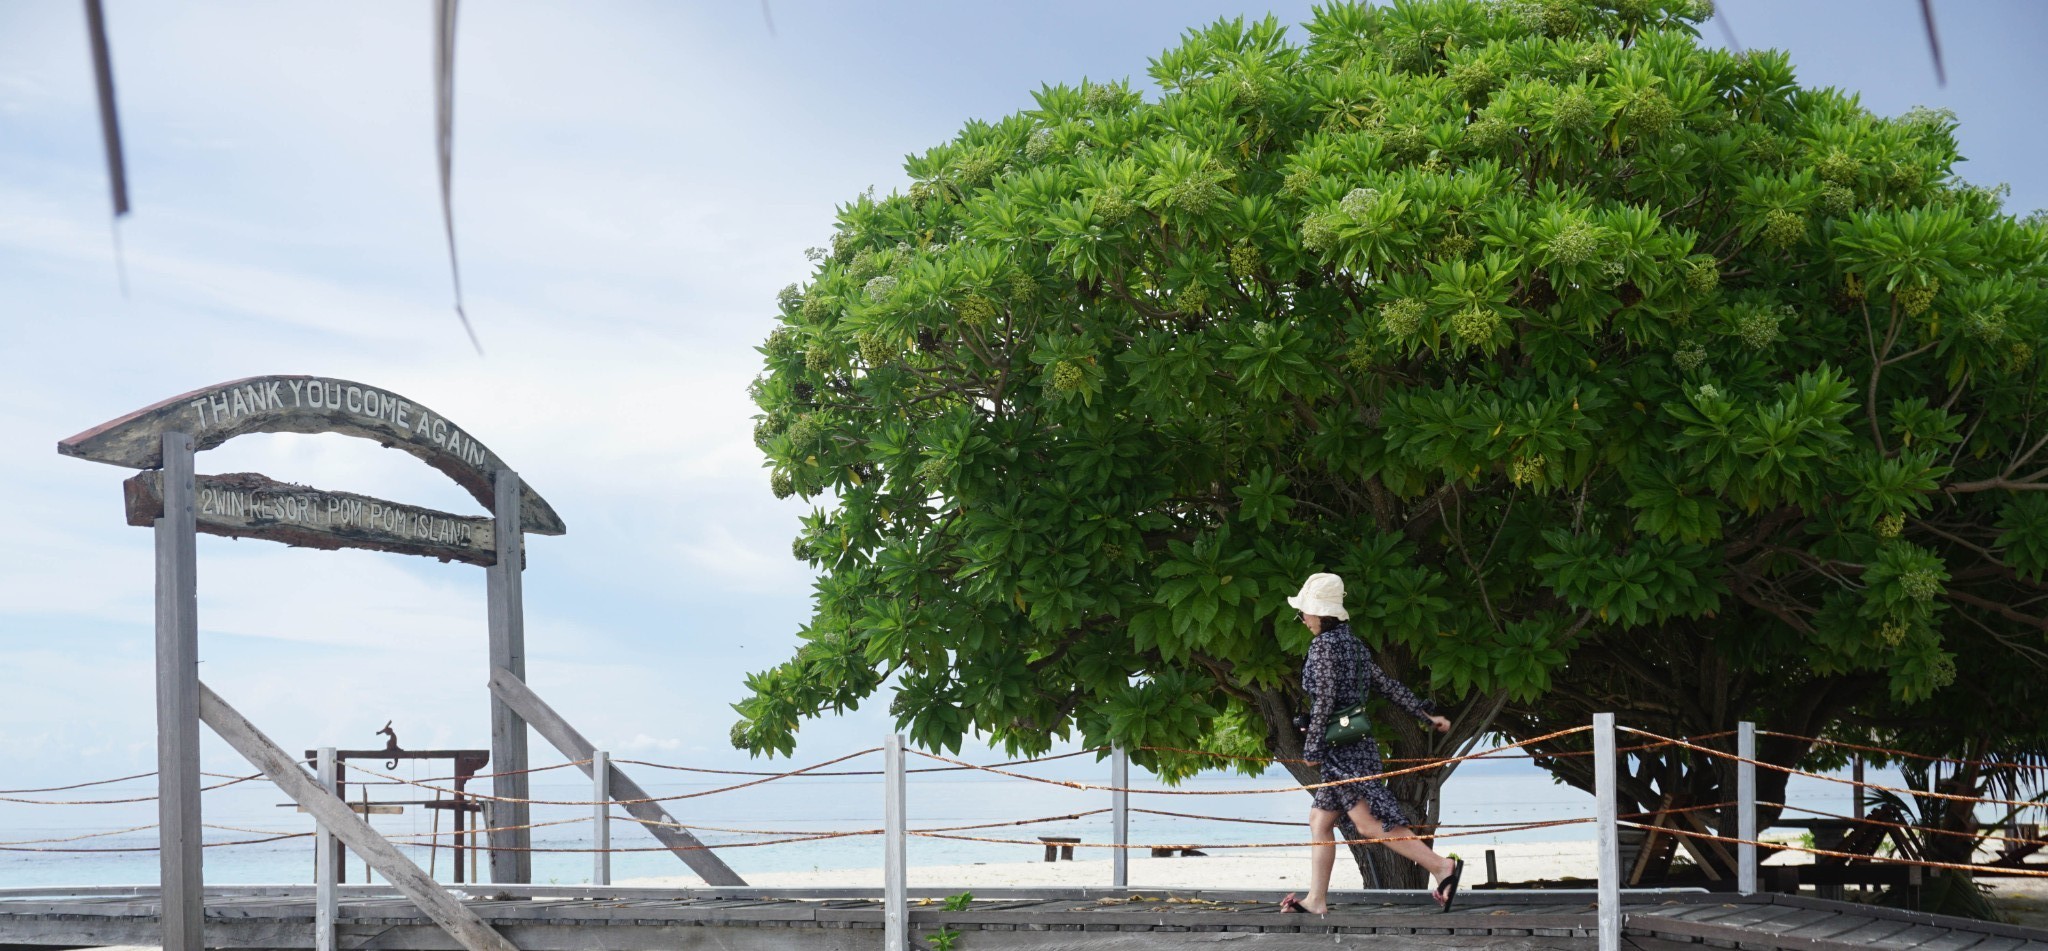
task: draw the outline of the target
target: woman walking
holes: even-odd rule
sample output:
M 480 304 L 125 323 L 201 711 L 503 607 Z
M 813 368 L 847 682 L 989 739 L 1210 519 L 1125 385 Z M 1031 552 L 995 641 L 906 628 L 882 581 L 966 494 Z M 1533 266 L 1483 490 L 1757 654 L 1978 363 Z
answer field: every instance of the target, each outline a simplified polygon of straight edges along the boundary
M 1334 830 L 1341 816 L 1348 813 L 1360 834 L 1369 839 L 1395 838 L 1384 845 L 1430 872 L 1438 880 L 1432 894 L 1444 912 L 1450 910 L 1462 872 L 1462 860 L 1440 856 L 1426 842 L 1412 837 L 1406 812 L 1382 779 L 1340 783 L 1383 772 L 1377 741 L 1369 735 L 1359 741 L 1331 748 L 1324 737 L 1335 712 L 1356 702 L 1366 690 L 1377 692 L 1441 733 L 1451 726 L 1410 690 L 1387 675 L 1349 628 L 1342 580 L 1332 573 L 1310 575 L 1298 594 L 1287 600 L 1314 636 L 1303 671 L 1303 687 L 1313 698 L 1304 745 L 1304 757 L 1318 765 L 1324 783 L 1341 782 L 1314 790 L 1309 822 L 1312 840 L 1310 889 L 1302 899 L 1290 894 L 1281 901 L 1281 912 L 1324 914 L 1327 910 L 1327 893 L 1335 856 Z

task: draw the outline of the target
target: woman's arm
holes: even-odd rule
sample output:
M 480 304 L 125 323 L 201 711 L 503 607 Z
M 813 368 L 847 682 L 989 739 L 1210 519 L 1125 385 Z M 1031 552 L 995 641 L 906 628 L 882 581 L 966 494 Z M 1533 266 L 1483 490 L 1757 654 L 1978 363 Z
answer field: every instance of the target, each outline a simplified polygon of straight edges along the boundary
M 1335 685 L 1336 673 L 1333 652 L 1324 639 L 1318 637 L 1312 643 L 1304 668 L 1303 680 L 1304 688 L 1310 692 L 1311 708 L 1303 747 L 1305 759 L 1318 763 L 1325 757 L 1325 734 L 1336 709 Z
M 1426 723 L 1434 723 L 1435 713 L 1433 706 L 1413 693 L 1407 687 L 1386 674 L 1373 658 L 1370 652 L 1366 652 L 1363 658 L 1360 671 L 1363 681 L 1371 690 L 1380 694 L 1418 719 Z

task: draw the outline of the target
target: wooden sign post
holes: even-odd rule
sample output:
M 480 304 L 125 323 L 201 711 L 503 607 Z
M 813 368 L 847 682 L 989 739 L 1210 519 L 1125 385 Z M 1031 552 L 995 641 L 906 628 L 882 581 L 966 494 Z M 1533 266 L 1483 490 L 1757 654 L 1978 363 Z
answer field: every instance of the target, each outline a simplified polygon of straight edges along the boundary
M 164 951 L 199 951 L 203 946 L 203 887 L 198 730 L 201 714 L 308 811 L 333 817 L 353 814 L 298 764 L 287 759 L 197 679 L 196 532 L 324 549 L 353 548 L 432 557 L 486 568 L 494 796 L 487 818 L 494 883 L 531 883 L 526 719 L 505 697 L 526 689 L 522 581 L 525 534 L 561 535 L 567 528 L 548 503 L 473 435 L 430 408 L 385 390 L 346 380 L 306 376 L 265 376 L 232 381 L 162 401 L 63 440 L 59 453 L 143 471 L 123 483 L 127 521 L 155 531 L 158 753 L 162 930 Z M 277 482 L 259 474 L 202 475 L 195 472 L 195 454 L 241 435 L 264 432 L 337 433 L 370 439 L 412 455 L 452 478 L 490 511 L 491 517 L 463 516 L 347 493 Z M 354 850 L 377 862 L 466 949 L 511 947 L 466 909 L 368 828 L 330 822 Z M 711 885 L 744 885 L 744 881 L 685 830 L 661 829 L 659 838 Z M 571 760 L 588 757 L 587 742 L 550 710 L 544 734 Z M 638 789 L 612 766 L 620 789 Z

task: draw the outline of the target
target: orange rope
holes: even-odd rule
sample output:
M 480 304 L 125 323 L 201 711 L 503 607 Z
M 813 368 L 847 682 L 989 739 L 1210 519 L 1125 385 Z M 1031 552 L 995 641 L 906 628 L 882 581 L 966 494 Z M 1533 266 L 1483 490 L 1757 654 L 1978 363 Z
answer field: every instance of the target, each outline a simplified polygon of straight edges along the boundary
M 2027 764 L 1964 760 L 1859 744 L 1825 738 L 1807 737 L 1770 731 L 1756 731 L 1760 735 L 1819 743 L 1866 752 L 1960 765 L 1968 765 L 1987 769 L 2048 770 L 2048 765 Z
M 914 832 L 945 832 L 1000 827 L 1020 826 L 1055 821 L 1074 820 L 1113 811 L 1106 808 L 1077 813 L 1020 820 L 994 822 L 948 827 L 937 827 L 919 830 L 907 830 Z M 801 835 L 809 833 L 792 830 L 765 830 L 703 826 L 648 820 L 627 816 L 614 816 L 615 819 L 649 825 L 691 830 L 760 835 Z M 842 834 L 853 835 L 876 834 L 884 830 L 861 830 Z
M 1312 765 L 1317 761 L 1289 758 L 1226 753 L 1173 747 L 1144 746 L 1136 749 L 1144 751 L 1197 755 L 1223 759 L 1299 765 Z M 1567 758 L 1592 755 L 1592 750 L 1544 753 L 1532 752 L 1522 754 L 1527 757 Z M 1448 762 L 1435 758 L 1393 758 L 1383 758 L 1382 763 L 1425 763 Z M 1663 743 L 1649 743 L 1616 749 L 1617 753 L 1634 752 L 1661 747 Z M 1503 752 L 1489 752 L 1469 756 L 1464 759 L 1515 758 L 1510 754 Z M 1733 730 L 1693 737 L 1697 740 L 1707 740 L 1732 735 Z
M 823 840 L 846 837 L 882 834 L 882 829 L 849 832 L 833 832 L 754 842 L 726 843 L 715 845 L 682 846 L 616 847 L 608 849 L 584 848 L 560 848 L 492 846 L 492 850 L 499 851 L 541 853 L 581 853 L 585 854 L 601 852 L 613 853 L 662 852 L 707 850 L 712 848 L 729 849 L 753 847 Z
M 1315 784 L 1259 789 L 1203 790 L 1122 788 L 1109 785 L 1050 779 L 988 767 L 972 767 L 1000 775 L 1084 791 L 1102 791 L 1165 795 L 1237 795 L 1300 792 L 1373 781 L 1420 772 L 1450 764 L 1478 758 L 1571 734 L 1590 730 L 1590 726 L 1580 726 L 1497 747 L 1478 753 L 1442 760 L 1426 765 Z M 915 754 L 929 759 L 965 766 L 974 766 L 957 759 L 917 750 L 910 750 Z
M 1780 803 L 1758 802 L 1759 806 L 1773 806 L 1783 809 L 1794 810 L 1835 819 L 1870 825 L 1884 826 L 1899 829 L 1911 829 L 1923 832 L 1958 837 L 1968 837 L 1973 839 L 1990 840 L 2048 847 L 2048 840 L 2042 840 L 1945 829 L 1936 827 L 1901 823 L 1842 815 L 1800 806 L 1794 806 Z
M 574 766 L 584 766 L 590 763 L 591 759 L 582 759 L 547 766 L 497 772 L 478 773 L 465 776 L 458 775 L 411 780 L 370 782 L 351 782 L 350 785 L 397 785 L 409 782 L 442 782 L 458 780 L 471 780 L 539 773 Z M 358 766 L 353 768 L 363 772 L 371 771 Z
M 703 797 L 751 787 L 784 778 L 805 774 L 817 769 L 880 751 L 881 747 L 872 747 L 799 769 L 725 787 L 664 797 L 607 800 L 603 802 L 592 800 L 551 800 L 498 796 L 465 791 L 458 794 L 464 797 L 479 800 L 565 806 L 594 806 L 608 803 L 622 805 L 668 802 Z M 455 795 L 455 790 L 381 773 L 361 767 L 356 767 L 359 771 L 398 783 Z
M 160 797 L 153 794 L 146 796 L 100 800 L 43 800 L 5 797 L 0 795 L 0 802 L 40 805 L 97 805 L 120 804 L 154 801 Z M 261 773 L 231 779 L 225 782 L 200 787 L 201 792 L 216 790 L 261 777 Z M 97 785 L 120 780 L 109 780 L 98 783 L 89 783 L 80 785 Z M 130 776 L 122 779 L 138 778 Z
M 1181 849 L 1190 848 L 1213 849 L 1290 848 L 1335 844 L 1354 845 L 1409 841 L 1428 841 L 1467 836 L 1523 831 L 1567 825 L 1593 823 L 1592 817 L 1521 824 L 1517 827 L 1456 833 L 1418 834 L 1356 839 L 1337 839 L 1325 842 L 1244 843 L 1224 844 L 1124 844 L 1084 842 L 1058 843 L 1062 847 L 1123 849 L 1128 850 L 1163 848 Z M 911 831 L 907 834 L 931 838 L 999 844 L 1042 846 L 1045 842 L 1034 840 L 1022 840 L 948 834 L 928 831 Z
M 54 787 L 0 790 L 0 795 L 10 795 L 64 791 L 156 776 L 156 772 L 152 771 L 127 776 Z
M 1986 871 L 2006 874 L 2048 878 L 2048 870 L 2036 870 L 1937 862 L 1926 860 L 1871 855 L 1810 848 L 1782 843 L 1768 843 L 1669 827 L 1661 827 L 1655 831 L 1740 845 L 1745 844 L 1773 849 L 1880 863 L 1972 871 Z M 1624 822 L 1620 824 L 1646 829 L 1651 828 L 1635 822 Z
M 40 848 L 5 846 L 0 846 L 0 851 L 43 853 L 123 853 L 160 851 L 158 846 L 114 848 Z M 200 848 L 215 848 L 268 843 L 281 840 L 308 837 L 316 833 L 310 832 L 277 835 L 263 838 L 223 842 L 202 843 Z
M 0 846 L 22 846 L 55 843 L 71 842 L 149 830 L 157 827 L 156 823 L 123 829 L 92 833 L 68 837 L 0 842 Z
M 1793 775 L 1799 775 L 1857 787 L 1877 789 L 1919 797 L 1927 797 L 1955 801 L 2034 808 L 2048 808 L 2048 802 L 2008 800 L 1992 798 L 1980 798 L 1929 791 L 1908 789 L 1846 779 L 1810 772 L 1694 745 L 1683 740 L 1666 740 L 1671 743 L 1723 758 L 1746 763 Z M 1645 731 L 1623 727 L 1617 729 L 1646 736 L 1657 736 Z
M 614 763 L 638 765 L 668 770 L 725 775 L 768 776 L 780 776 L 785 774 L 760 771 L 729 770 L 666 764 L 649 761 L 629 759 L 614 759 Z M 1103 752 L 1104 748 L 1098 747 L 1049 756 L 1020 759 L 993 764 L 998 767 L 1055 761 L 1085 755 Z M 885 774 L 880 770 L 809 772 L 804 776 L 877 776 Z M 978 766 L 946 766 L 909 769 L 907 773 L 945 772 L 982 768 Z

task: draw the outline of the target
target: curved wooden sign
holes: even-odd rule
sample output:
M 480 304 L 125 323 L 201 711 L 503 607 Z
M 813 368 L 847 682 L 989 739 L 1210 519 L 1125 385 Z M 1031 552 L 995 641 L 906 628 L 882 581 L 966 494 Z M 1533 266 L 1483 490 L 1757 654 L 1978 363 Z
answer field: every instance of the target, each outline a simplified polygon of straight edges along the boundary
M 129 468 L 152 469 L 162 466 L 162 434 L 179 429 L 192 435 L 195 450 L 212 449 L 237 436 L 259 432 L 338 433 L 370 439 L 411 454 L 451 477 L 487 508 L 493 507 L 492 474 L 510 467 L 469 433 L 423 405 L 382 390 L 346 380 L 294 375 L 253 377 L 224 383 L 167 399 L 58 442 L 62 454 Z M 545 500 L 522 482 L 522 527 L 525 532 L 547 535 L 565 534 L 565 524 Z
M 427 556 L 487 567 L 498 561 L 492 518 L 462 516 L 345 492 L 328 491 L 277 481 L 256 473 L 195 476 L 195 530 L 227 537 L 267 539 L 293 546 L 330 550 L 352 548 Z M 128 525 L 148 527 L 164 514 L 161 470 L 144 470 L 123 483 Z

